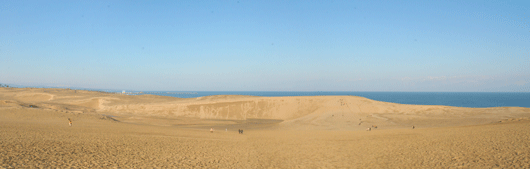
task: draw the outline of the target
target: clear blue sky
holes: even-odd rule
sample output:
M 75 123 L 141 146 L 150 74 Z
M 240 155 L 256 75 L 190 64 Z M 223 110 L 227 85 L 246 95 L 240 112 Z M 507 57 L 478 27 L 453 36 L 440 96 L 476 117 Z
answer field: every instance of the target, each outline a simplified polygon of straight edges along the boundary
M 212 1 L 11 1 L 0 1 L 0 83 L 31 86 L 37 86 L 132 90 L 209 91 L 439 91 L 530 92 L 530 1 L 308 1 L 248 1 L 244 0 Z

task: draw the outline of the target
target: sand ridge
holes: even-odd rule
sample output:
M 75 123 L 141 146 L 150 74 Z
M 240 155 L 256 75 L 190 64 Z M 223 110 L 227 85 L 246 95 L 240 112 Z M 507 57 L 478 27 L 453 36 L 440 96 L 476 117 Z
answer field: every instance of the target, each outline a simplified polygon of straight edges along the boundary
M 441 127 L 486 124 L 505 119 L 524 117 L 530 117 L 530 109 L 517 107 L 469 108 L 442 106 L 410 105 L 382 102 L 356 96 L 314 96 L 292 97 L 264 97 L 231 95 L 215 96 L 208 96 L 196 98 L 177 98 L 164 96 L 148 95 L 134 96 L 103 92 L 61 89 L 45 89 L 29 88 L 25 89 L 13 88 L 0 88 L 0 99 L 4 101 L 3 105 L 12 104 L 18 104 L 23 107 L 39 107 L 64 112 L 87 113 L 103 114 L 115 116 L 121 120 L 138 123 L 138 119 L 155 119 L 159 118 L 172 119 L 201 119 L 215 122 L 215 120 L 238 121 L 250 119 L 268 119 L 281 121 L 280 126 L 285 129 L 306 130 L 363 130 L 373 125 L 389 129 L 394 128 L 408 128 L 413 125 L 420 127 Z M 184 125 L 189 123 L 181 123 L 177 120 L 169 123 L 173 125 Z

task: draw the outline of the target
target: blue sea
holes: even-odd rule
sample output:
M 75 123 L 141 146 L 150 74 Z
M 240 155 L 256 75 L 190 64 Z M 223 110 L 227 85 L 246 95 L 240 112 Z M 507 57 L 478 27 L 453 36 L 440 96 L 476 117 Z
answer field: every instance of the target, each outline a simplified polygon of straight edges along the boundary
M 249 91 L 158 91 L 156 92 L 143 92 L 143 94 L 149 94 L 185 98 L 190 98 L 214 95 L 240 95 L 263 96 L 267 97 L 290 96 L 359 96 L 368 98 L 374 100 L 388 102 L 405 104 L 428 105 L 440 105 L 462 107 L 480 108 L 489 107 L 525 107 L 530 108 L 530 93 L 526 92 L 297 92 Z

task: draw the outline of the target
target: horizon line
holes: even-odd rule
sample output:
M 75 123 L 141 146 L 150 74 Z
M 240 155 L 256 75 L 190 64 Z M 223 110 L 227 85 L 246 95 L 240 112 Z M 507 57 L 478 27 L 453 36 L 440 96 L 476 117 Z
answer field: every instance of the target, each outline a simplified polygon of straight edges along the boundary
M 31 88 L 54 89 L 65 89 L 76 90 L 99 91 L 107 92 L 109 90 L 118 92 L 118 91 L 141 92 L 397 92 L 395 93 L 404 92 L 429 93 L 530 93 L 530 91 L 352 91 L 331 91 L 321 90 L 309 91 L 311 90 L 303 91 L 304 90 L 297 91 L 267 90 L 236 90 L 232 91 L 228 90 L 134 90 L 112 89 L 102 89 L 92 88 L 70 87 L 56 87 L 46 86 L 48 87 L 40 86 L 25 86 L 21 85 L 11 86 L 11 85 L 7 88 Z

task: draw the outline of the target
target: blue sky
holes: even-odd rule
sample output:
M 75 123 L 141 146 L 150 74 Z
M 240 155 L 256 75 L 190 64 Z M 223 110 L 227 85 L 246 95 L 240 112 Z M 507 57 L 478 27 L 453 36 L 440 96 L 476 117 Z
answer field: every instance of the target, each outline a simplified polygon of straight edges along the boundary
M 215 91 L 387 91 L 522 92 L 530 92 L 530 1 L 369 1 L 234 1 L 0 1 L 0 83 L 17 85 L 128 90 Z

